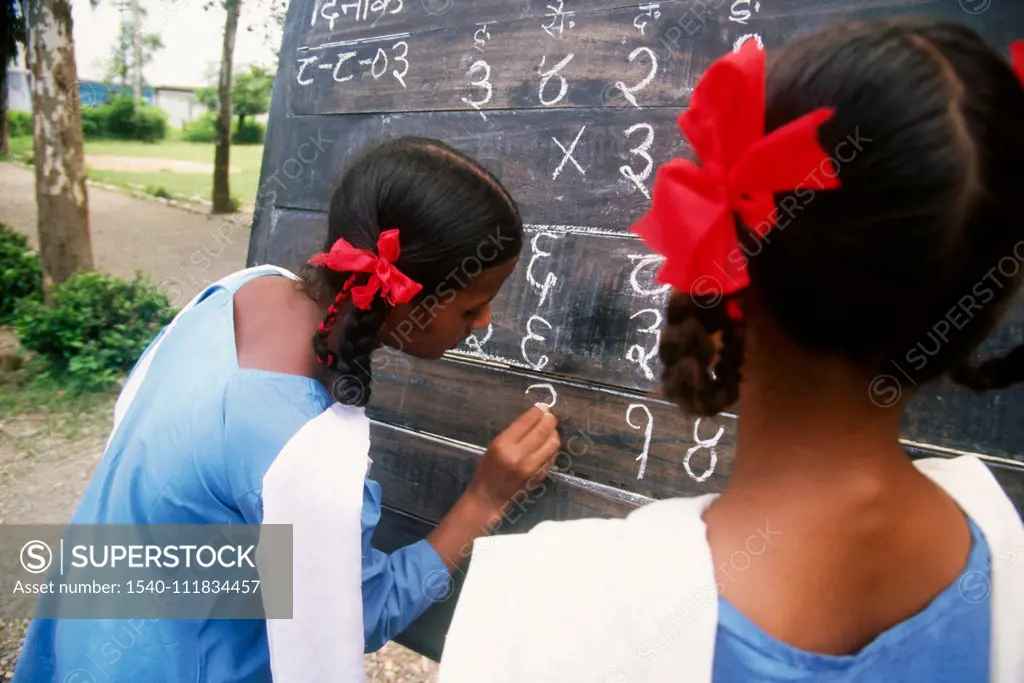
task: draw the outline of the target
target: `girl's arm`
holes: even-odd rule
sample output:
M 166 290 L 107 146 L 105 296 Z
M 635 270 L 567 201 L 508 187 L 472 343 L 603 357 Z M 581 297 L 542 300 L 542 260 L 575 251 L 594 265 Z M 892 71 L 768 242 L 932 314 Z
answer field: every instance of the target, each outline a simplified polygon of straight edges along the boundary
M 491 532 L 509 510 L 510 506 L 523 500 L 531 490 L 543 481 L 560 446 L 560 439 L 556 431 L 557 421 L 552 413 L 539 404 L 522 415 L 494 440 L 484 455 L 470 485 L 448 514 L 427 538 L 449 569 L 453 570 L 469 557 L 474 540 Z
M 445 517 L 426 539 L 388 554 L 372 548 L 370 542 L 380 515 L 380 496 L 377 482 L 368 481 L 364 496 L 363 525 L 363 610 L 366 652 L 375 651 L 406 628 L 435 601 L 447 598 L 452 590 L 449 575 L 470 555 L 475 538 L 489 534 L 511 505 L 525 499 L 527 493 L 544 479 L 560 443 L 555 427 L 558 420 L 542 408 L 532 408 L 495 439 L 483 457 L 471 484 Z

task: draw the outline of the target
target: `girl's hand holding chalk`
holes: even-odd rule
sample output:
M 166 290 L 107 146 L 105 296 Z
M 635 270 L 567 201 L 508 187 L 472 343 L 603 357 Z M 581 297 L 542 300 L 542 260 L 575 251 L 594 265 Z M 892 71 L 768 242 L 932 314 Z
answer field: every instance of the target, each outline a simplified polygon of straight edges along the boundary
M 478 496 L 486 504 L 493 505 L 499 514 L 509 501 L 537 486 L 546 476 L 560 445 L 560 439 L 557 432 L 557 420 L 544 404 L 537 404 L 511 424 L 507 429 L 494 439 L 482 459 L 468 492 Z
M 522 512 L 522 501 L 527 499 L 526 494 L 545 479 L 560 446 L 560 439 L 556 430 L 557 419 L 545 406 L 538 404 L 517 418 L 507 429 L 494 439 L 482 458 L 473 479 L 466 491 L 448 514 L 427 538 L 451 571 L 470 556 L 474 539 L 489 534 L 515 504 Z

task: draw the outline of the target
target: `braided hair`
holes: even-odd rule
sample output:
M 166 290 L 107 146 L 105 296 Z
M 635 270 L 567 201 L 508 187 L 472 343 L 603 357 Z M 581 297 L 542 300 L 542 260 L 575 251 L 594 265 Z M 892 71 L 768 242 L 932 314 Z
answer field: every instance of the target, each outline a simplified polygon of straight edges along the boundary
M 905 374 L 918 386 L 949 372 L 952 380 L 980 392 L 1024 381 L 1024 347 L 972 366 L 971 355 L 994 327 L 1020 285 L 1024 247 L 1024 223 L 1015 200 L 1024 182 L 1024 90 L 1004 57 L 966 26 L 919 17 L 888 21 L 842 22 L 800 37 L 768 55 L 765 128 L 768 133 L 821 106 L 835 107 L 835 115 L 819 128 L 819 140 L 838 170 L 841 188 L 824 192 L 815 171 L 793 192 L 777 194 L 778 223 L 761 239 L 737 218 L 736 228 L 751 282 L 746 291 L 713 302 L 679 292 L 672 295 L 660 346 L 665 391 L 689 413 L 715 415 L 738 400 L 743 354 L 743 325 L 725 314 L 729 305 L 766 313 L 796 345 L 808 352 L 839 357 L 875 373 Z M 716 361 L 713 335 L 722 335 Z
M 328 217 L 328 234 L 322 249 L 326 252 L 341 238 L 356 248 L 375 252 L 382 230 L 398 229 L 401 253 L 394 264 L 400 271 L 423 286 L 418 298 L 432 294 L 441 285 L 457 291 L 463 283 L 445 280 L 468 258 L 476 258 L 481 244 L 489 243 L 497 250 L 486 267 L 502 265 L 517 257 L 522 247 L 523 228 L 517 205 L 497 179 L 470 157 L 437 140 L 405 136 L 365 151 L 348 167 L 332 196 Z M 363 406 L 370 401 L 372 376 L 371 353 L 380 346 L 379 333 L 392 307 L 379 294 L 365 310 L 351 302 L 351 289 L 366 284 L 371 274 L 342 272 L 307 265 L 304 275 L 308 294 L 316 299 L 334 298 L 312 341 L 317 360 L 339 375 L 331 390 L 336 400 L 346 405 Z M 329 336 L 344 314 L 337 348 L 329 348 Z

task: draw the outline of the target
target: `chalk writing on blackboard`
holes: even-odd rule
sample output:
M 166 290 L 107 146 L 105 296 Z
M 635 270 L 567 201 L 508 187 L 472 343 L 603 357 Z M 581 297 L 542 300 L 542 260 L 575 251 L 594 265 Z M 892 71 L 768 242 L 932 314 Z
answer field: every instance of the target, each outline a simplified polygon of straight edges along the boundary
M 353 2 L 338 4 L 338 0 L 326 0 L 322 3 L 318 0 L 314 4 L 310 25 L 314 26 L 319 18 L 327 19 L 329 31 L 334 31 L 334 23 L 342 16 L 348 17 L 352 16 L 355 21 L 368 21 L 372 11 L 374 25 L 384 16 L 397 14 L 403 10 L 403 0 L 361 0 Z M 354 10 L 352 15 L 348 14 L 350 10 Z M 339 8 L 342 14 L 337 13 Z
M 739 51 L 743 44 L 749 40 L 754 40 L 760 48 L 763 48 L 763 41 L 759 33 L 752 33 L 750 34 L 745 34 L 741 36 L 734 42 L 733 51 Z
M 533 253 L 527 268 L 527 281 L 536 289 L 540 292 L 541 296 L 540 300 L 538 304 L 538 308 L 544 304 L 548 294 L 553 286 L 557 283 L 558 279 L 554 273 L 550 271 L 546 274 L 543 283 L 534 276 L 533 271 L 534 266 L 538 260 L 550 256 L 550 252 L 545 251 L 538 246 L 538 242 L 542 237 L 546 237 L 555 240 L 562 236 L 554 234 L 541 232 L 534 236 L 531 242 Z
M 637 479 L 643 479 L 646 468 L 653 429 L 653 417 L 649 409 L 644 404 L 630 404 L 627 409 L 626 416 L 627 425 L 635 429 L 639 429 L 643 428 L 645 432 L 644 442 L 641 453 L 635 460 L 640 462 L 640 466 Z M 646 415 L 647 419 L 646 425 L 634 424 L 631 419 L 632 412 L 637 409 L 641 409 Z
M 550 394 L 550 402 L 546 403 L 538 402 L 538 404 L 543 405 L 549 408 L 554 407 L 557 401 L 557 393 L 553 385 L 549 383 L 542 383 L 538 384 L 534 384 L 529 386 L 524 393 L 528 394 L 531 390 L 538 389 L 547 389 Z
M 546 60 L 546 55 L 542 57 L 541 61 L 538 68 L 541 78 L 538 90 L 538 95 L 541 103 L 545 106 L 553 106 L 557 104 L 564 98 L 567 93 L 568 87 L 568 81 L 560 72 L 574 57 L 575 53 L 570 53 L 560 61 L 553 67 L 547 71 L 541 71 L 545 64 Z M 550 80 L 556 76 L 559 80 L 559 85 L 558 94 L 552 99 L 545 98 L 545 93 Z
M 729 20 L 746 26 L 752 15 L 751 6 L 753 3 L 753 11 L 756 12 L 760 10 L 760 3 L 756 1 L 752 3 L 752 0 L 735 0 L 730 7 L 730 13 Z
M 390 46 L 388 50 L 382 47 L 377 48 L 373 56 L 356 60 L 355 64 L 369 67 L 369 72 L 374 80 L 378 80 L 388 73 L 389 61 L 397 67 L 391 71 L 391 75 L 405 88 L 407 87 L 404 79 L 410 68 L 408 59 L 409 47 L 407 41 L 399 40 Z M 304 78 L 307 68 L 330 72 L 334 82 L 341 83 L 352 80 L 356 69 L 350 61 L 359 55 L 357 51 L 338 52 L 335 61 L 321 61 L 319 54 L 298 59 L 299 66 L 296 76 L 297 83 L 303 87 L 314 83 L 313 74 Z M 343 42 L 308 48 L 306 50 L 326 49 L 329 45 L 334 46 L 347 45 Z M 397 34 L 387 38 L 406 37 L 409 34 Z
M 549 22 L 541 25 L 543 29 L 549 36 L 561 38 L 566 28 L 566 22 L 570 30 L 575 26 L 575 22 L 571 18 L 574 12 L 564 12 L 564 0 L 555 0 L 558 6 L 547 4 L 548 11 L 545 15 L 545 19 Z
M 523 338 L 521 344 L 521 351 L 523 358 L 533 369 L 538 371 L 543 369 L 546 365 L 548 361 L 548 357 L 544 354 L 536 361 L 531 361 L 526 347 L 528 342 L 534 340 L 544 342 L 546 338 L 534 332 L 532 328 L 535 322 L 544 325 L 550 330 L 552 327 L 550 323 L 539 315 L 534 314 L 528 319 L 526 327 L 527 334 Z
M 661 14 L 659 10 L 660 4 L 655 3 L 653 4 L 644 4 L 639 6 L 638 9 L 641 13 L 634 18 L 633 25 L 643 35 L 645 35 L 645 29 L 648 23 L 652 22 L 660 18 Z
M 724 427 L 719 427 L 718 432 L 711 439 L 703 440 L 700 437 L 700 427 L 702 418 L 698 418 L 695 422 L 694 427 L 694 440 L 697 444 L 688 449 L 683 464 L 688 475 L 695 481 L 700 483 L 706 480 L 713 474 L 717 461 L 717 456 L 716 447 L 720 439 L 724 433 Z M 690 463 L 692 456 L 703 448 L 709 449 L 709 463 L 707 468 L 704 473 L 699 476 L 695 475 L 691 467 Z
M 493 334 L 493 323 L 489 323 L 487 329 L 486 333 L 482 339 L 478 338 L 475 333 L 470 334 L 465 340 L 466 345 L 471 349 L 478 352 L 483 352 L 483 345 L 486 344 Z
M 474 34 L 474 48 L 481 52 L 482 52 L 487 42 L 491 37 L 487 27 L 496 22 L 481 22 L 477 24 L 478 28 Z
M 471 86 L 476 87 L 483 88 L 482 96 L 478 99 L 470 99 L 462 96 L 461 101 L 471 106 L 478 111 L 485 121 L 487 120 L 486 114 L 481 109 L 482 106 L 488 104 L 491 100 L 493 93 L 492 84 L 490 83 L 491 71 L 491 67 L 486 61 L 481 59 L 474 62 L 467 73 L 467 78 L 478 76 L 477 80 L 469 82 Z
M 628 86 L 622 81 L 617 81 L 614 86 L 619 88 L 628 102 L 635 107 L 640 107 L 635 95 L 643 90 L 653 80 L 657 73 L 658 67 L 657 55 L 649 47 L 638 47 L 631 52 L 628 58 L 628 62 L 632 63 L 641 55 L 645 55 L 650 62 L 650 66 L 647 75 L 639 82 L 633 86 Z
M 552 139 L 555 143 L 562 151 L 564 155 L 561 161 L 556 168 L 552 175 L 552 179 L 556 179 L 563 169 L 565 165 L 566 161 L 571 161 L 581 175 L 586 175 L 586 171 L 573 156 L 574 150 L 586 128 L 586 125 L 583 125 L 572 142 L 567 149 L 558 139 L 552 136 Z
M 630 283 L 635 293 L 644 296 L 658 296 L 668 291 L 671 285 L 645 286 L 640 284 L 639 277 L 641 271 L 650 266 L 660 266 L 665 259 L 659 255 L 643 254 L 632 254 L 627 257 L 636 263 L 630 275 Z M 653 273 L 647 278 L 653 282 Z
M 653 318 L 653 323 L 647 327 L 639 330 L 644 333 L 653 334 L 655 339 L 649 351 L 639 344 L 632 345 L 626 352 L 626 360 L 636 363 L 641 369 L 646 379 L 652 382 L 655 378 L 649 363 L 657 355 L 660 342 L 660 327 L 662 323 L 662 313 L 655 309 L 644 309 L 634 314 L 629 318 L 634 319 L 643 314 L 651 314 Z
M 649 123 L 638 123 L 625 130 L 625 135 L 628 139 L 635 132 L 642 130 L 646 133 L 644 139 L 638 146 L 631 149 L 630 154 L 642 158 L 646 165 L 638 172 L 634 171 L 630 165 L 624 165 L 619 168 L 620 173 L 638 189 L 648 200 L 651 196 L 644 183 L 649 177 L 653 168 L 653 159 L 648 153 L 654 141 L 654 129 Z

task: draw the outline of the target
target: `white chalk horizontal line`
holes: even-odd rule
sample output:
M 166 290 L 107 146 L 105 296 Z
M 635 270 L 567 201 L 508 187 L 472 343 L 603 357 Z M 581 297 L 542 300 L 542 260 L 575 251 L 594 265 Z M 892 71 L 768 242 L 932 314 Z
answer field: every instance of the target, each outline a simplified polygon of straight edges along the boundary
M 605 497 L 614 498 L 624 502 L 631 503 L 639 507 L 655 501 L 655 499 L 636 493 L 561 472 L 550 470 L 549 475 L 552 479 L 573 485 L 578 488 L 587 490 Z
M 335 41 L 313 46 L 304 46 L 298 48 L 298 52 L 304 52 L 330 49 L 338 47 L 352 46 L 357 45 L 396 39 L 407 38 L 411 35 L 409 32 L 370 37 L 359 38 L 343 41 Z
M 555 232 L 605 236 L 630 239 L 634 240 L 639 239 L 637 236 L 627 232 L 595 227 L 577 225 L 555 224 L 525 224 L 524 227 L 527 231 L 538 232 Z
M 920 450 L 930 451 L 953 457 L 957 457 L 966 455 L 975 457 L 984 461 L 1003 464 L 1020 469 L 1024 468 L 1024 462 L 1008 458 L 980 453 L 971 452 L 930 443 L 913 441 L 908 439 L 899 439 L 900 443 L 916 448 Z

